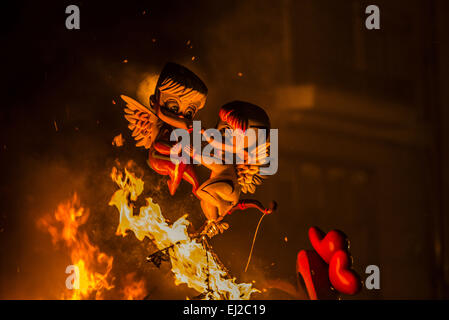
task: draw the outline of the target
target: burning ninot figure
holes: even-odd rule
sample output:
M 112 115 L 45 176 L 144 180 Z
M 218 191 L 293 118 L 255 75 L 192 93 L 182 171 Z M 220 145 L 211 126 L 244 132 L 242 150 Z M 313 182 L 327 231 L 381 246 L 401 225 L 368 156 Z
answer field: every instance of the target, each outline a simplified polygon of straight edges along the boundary
M 185 180 L 192 185 L 192 192 L 195 193 L 199 184 L 192 166 L 184 162 L 178 163 L 173 163 L 170 158 L 170 150 L 174 144 L 170 141 L 170 135 L 175 127 L 191 131 L 192 121 L 197 112 L 204 107 L 208 89 L 201 79 L 188 69 L 175 63 L 167 63 L 159 76 L 154 93 L 149 99 L 151 109 L 146 107 L 129 97 L 121 95 L 122 99 L 126 102 L 125 117 L 129 122 L 129 129 L 133 131 L 132 135 L 137 142 L 135 146 L 142 146 L 149 150 L 148 165 L 159 174 L 169 176 L 168 185 L 170 194 L 174 195 L 181 181 Z
M 214 156 L 203 154 L 189 145 L 185 146 L 185 150 L 194 160 L 211 170 L 210 178 L 199 187 L 196 194 L 201 201 L 201 206 L 207 221 L 203 232 L 211 237 L 228 229 L 229 225 L 221 221 L 225 216 L 239 209 L 256 208 L 265 214 L 271 213 L 277 205 L 273 201 L 266 210 L 259 201 L 250 199 L 240 200 L 241 193 L 254 193 L 257 185 L 261 184 L 264 178 L 260 171 L 261 166 L 265 164 L 268 157 L 269 142 L 266 134 L 270 129 L 270 121 L 265 111 L 258 106 L 243 101 L 235 101 L 220 107 L 219 118 L 216 130 L 201 130 L 205 139 L 214 149 Z

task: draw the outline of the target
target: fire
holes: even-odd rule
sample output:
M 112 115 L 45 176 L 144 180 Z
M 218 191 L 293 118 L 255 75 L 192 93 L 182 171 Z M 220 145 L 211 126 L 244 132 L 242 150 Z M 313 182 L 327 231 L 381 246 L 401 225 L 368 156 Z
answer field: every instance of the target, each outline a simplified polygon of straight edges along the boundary
M 146 237 L 152 240 L 158 249 L 162 250 L 171 247 L 168 251 L 171 263 L 176 285 L 185 284 L 189 287 L 195 289 L 205 299 L 229 299 L 233 300 L 244 299 L 250 299 L 251 294 L 259 290 L 252 288 L 252 284 L 242 283 L 236 283 L 235 278 L 231 278 L 224 267 L 218 260 L 215 254 L 206 249 L 203 242 L 190 238 L 186 228 L 190 225 L 186 214 L 170 225 L 162 214 L 159 205 L 153 203 L 152 198 L 146 198 L 147 205 L 140 208 L 139 214 L 134 216 L 132 201 L 136 201 L 144 189 L 144 182 L 127 169 L 122 172 L 114 167 L 110 176 L 119 188 L 113 195 L 109 204 L 116 207 L 120 213 L 119 222 L 116 234 L 124 236 L 128 230 L 132 231 L 138 240 L 142 241 Z
M 125 140 L 122 135 L 121 132 L 120 134 L 114 137 L 112 143 L 113 146 L 120 147 L 124 145 Z
M 38 226 L 49 232 L 51 236 L 54 246 L 61 243 L 70 251 L 71 264 L 77 266 L 79 271 L 79 289 L 67 290 L 62 294 L 61 298 L 77 300 L 82 299 L 103 299 L 105 292 L 115 287 L 112 285 L 113 279 L 111 272 L 113 261 L 113 257 L 101 252 L 99 248 L 91 243 L 86 232 L 80 229 L 88 220 L 89 212 L 80 206 L 79 197 L 75 194 L 71 200 L 60 204 L 54 214 L 46 216 L 38 220 Z M 102 269 L 102 272 L 97 271 Z
M 147 294 L 146 288 L 145 287 L 145 283 L 143 279 L 139 280 L 135 280 L 136 274 L 137 273 L 133 272 L 126 275 L 124 281 L 124 287 L 122 290 L 123 296 L 125 300 L 140 300 L 144 299 Z

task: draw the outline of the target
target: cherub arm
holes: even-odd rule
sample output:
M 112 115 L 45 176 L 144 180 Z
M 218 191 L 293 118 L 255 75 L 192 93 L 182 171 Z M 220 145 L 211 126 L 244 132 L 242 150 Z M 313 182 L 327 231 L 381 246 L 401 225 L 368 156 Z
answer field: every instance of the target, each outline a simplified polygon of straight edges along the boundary
M 207 133 L 203 128 L 201 131 L 202 135 L 206 138 L 206 140 L 210 145 L 216 149 L 221 150 L 223 151 L 221 152 L 227 152 L 231 151 L 232 153 L 236 154 L 239 152 L 243 152 L 243 155 L 244 159 L 248 159 L 248 153 L 244 148 L 238 149 L 237 148 L 238 144 L 232 144 L 230 145 L 223 141 L 221 142 L 218 141 L 209 135 Z
M 222 159 L 217 157 L 213 157 L 204 155 L 201 155 L 201 153 L 196 152 L 194 148 L 193 148 L 189 145 L 184 146 L 184 150 L 190 157 L 198 162 L 202 165 L 213 171 L 217 170 L 217 166 L 221 166 L 222 164 Z

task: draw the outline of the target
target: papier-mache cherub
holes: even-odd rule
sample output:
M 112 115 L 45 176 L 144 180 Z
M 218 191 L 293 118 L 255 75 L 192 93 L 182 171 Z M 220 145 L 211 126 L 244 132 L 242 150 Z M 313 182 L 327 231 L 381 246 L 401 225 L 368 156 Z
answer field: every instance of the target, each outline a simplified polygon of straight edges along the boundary
M 149 97 L 150 109 L 131 98 L 123 95 L 120 97 L 126 102 L 125 117 L 129 122 L 129 129 L 132 130 L 132 135 L 137 142 L 135 146 L 141 146 L 149 150 L 148 164 L 153 170 L 162 175 L 168 175 L 169 179 L 167 182 L 170 194 L 174 195 L 181 181 L 185 180 L 192 185 L 192 192 L 195 193 L 199 185 L 193 166 L 184 162 L 174 163 L 170 158 L 170 150 L 174 144 L 170 140 L 170 135 L 174 128 L 184 129 L 191 131 L 193 119 L 197 112 L 204 107 L 208 89 L 202 80 L 190 70 L 178 64 L 172 63 L 167 63 L 160 74 L 156 86 L 154 94 Z
M 228 229 L 229 225 L 222 221 L 225 216 L 238 209 L 256 208 L 266 214 L 270 213 L 275 209 L 276 203 L 272 202 L 266 210 L 259 201 L 251 199 L 240 200 L 241 193 L 254 193 L 257 185 L 260 185 L 265 177 L 260 169 L 267 163 L 270 142 L 269 141 L 270 121 L 268 116 L 262 108 L 251 103 L 240 101 L 233 101 L 221 107 L 217 126 L 214 135 L 208 135 L 209 130 L 201 130 L 205 140 L 217 151 L 212 156 L 187 144 L 184 148 L 185 152 L 190 155 L 192 159 L 211 170 L 211 176 L 197 190 L 196 195 L 201 201 L 202 210 L 207 220 L 202 232 L 211 237 Z

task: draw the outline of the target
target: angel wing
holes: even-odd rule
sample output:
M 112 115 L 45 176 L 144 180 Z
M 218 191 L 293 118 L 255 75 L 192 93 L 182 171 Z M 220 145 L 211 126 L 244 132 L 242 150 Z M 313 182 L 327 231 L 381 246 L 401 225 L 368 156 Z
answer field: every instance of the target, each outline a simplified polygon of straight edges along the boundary
M 151 147 L 161 127 L 163 122 L 158 118 L 154 112 L 141 104 L 135 100 L 125 95 L 121 95 L 121 98 L 126 102 L 126 106 L 124 109 L 125 113 L 125 117 L 129 123 L 128 128 L 132 131 L 132 135 L 137 142 L 136 145 L 138 147 L 142 146 L 147 149 Z
M 256 186 L 260 185 L 266 177 L 260 174 L 260 167 L 268 162 L 269 148 L 270 142 L 266 142 L 251 150 L 248 154 L 248 159 L 247 163 L 243 164 L 239 164 L 236 166 L 238 178 L 238 182 L 241 187 L 241 191 L 244 193 L 254 193 L 256 189 Z
M 247 162 L 250 164 L 263 165 L 267 163 L 269 154 L 269 150 L 270 142 L 264 142 L 256 147 L 252 148 L 248 151 L 248 158 Z

